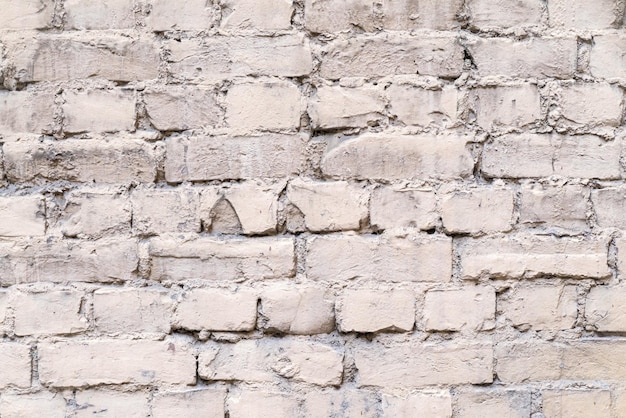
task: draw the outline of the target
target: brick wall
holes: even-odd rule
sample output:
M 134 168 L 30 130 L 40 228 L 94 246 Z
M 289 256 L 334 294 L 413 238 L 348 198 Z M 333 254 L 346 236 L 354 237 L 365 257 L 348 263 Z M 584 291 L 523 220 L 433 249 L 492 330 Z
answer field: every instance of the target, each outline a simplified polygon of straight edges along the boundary
M 625 131 L 626 43 L 624 0 L 0 0 L 0 137 L 2 156 L 0 203 L 0 415 L 4 417 L 533 417 L 626 417 L 626 244 Z

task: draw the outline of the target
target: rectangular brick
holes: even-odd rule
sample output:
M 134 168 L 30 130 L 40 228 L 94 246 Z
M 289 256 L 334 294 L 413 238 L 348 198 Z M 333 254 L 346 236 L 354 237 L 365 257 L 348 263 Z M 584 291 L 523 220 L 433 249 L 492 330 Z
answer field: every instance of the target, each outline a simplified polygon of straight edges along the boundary
M 68 282 L 111 282 L 129 280 L 135 277 L 134 273 L 138 266 L 137 242 L 129 239 L 103 239 L 95 241 L 82 241 L 79 246 L 77 241 L 50 239 L 38 241 L 33 240 L 12 242 L 0 242 L 0 270 L 4 271 L 0 279 L 0 284 L 7 286 L 20 283 L 51 282 L 59 283 Z
M 295 271 L 294 241 L 290 238 L 227 239 L 205 238 L 183 241 L 164 238 L 157 238 L 150 241 L 150 254 L 152 258 L 152 266 L 150 278 L 154 280 L 173 280 L 178 281 L 190 279 L 202 279 L 214 281 L 231 281 L 243 278 L 250 279 L 260 279 L 283 278 L 292 277 Z
M 75 34 L 51 35 L 41 35 L 35 38 L 24 38 L 8 43 L 8 58 L 15 66 L 18 81 L 23 82 L 52 81 L 62 81 L 78 79 L 99 78 L 123 82 L 154 79 L 158 77 L 159 53 L 154 43 L 147 39 L 134 39 L 120 35 L 81 33 Z
M 385 109 L 385 102 L 380 88 L 370 86 L 355 88 L 349 88 L 337 86 L 322 86 L 317 88 L 313 97 L 309 103 L 308 112 L 313 127 L 319 129 L 331 129 L 345 127 L 366 127 L 378 120 L 382 120 Z
M 578 83 L 574 84 L 564 84 L 560 93 L 561 114 L 565 124 L 572 125 L 608 126 L 617 127 L 622 123 L 624 93 L 620 87 L 606 83 Z
M 268 134 L 263 136 L 247 137 L 213 137 L 209 138 L 176 136 L 168 138 L 166 142 L 167 151 L 165 166 L 165 175 L 168 182 L 177 183 L 185 181 L 194 181 L 260 178 L 281 178 L 296 174 L 304 169 L 304 159 L 303 155 L 305 147 L 304 137 L 293 135 Z
M 545 276 L 553 276 L 569 278 L 605 278 L 611 275 L 607 262 L 608 244 L 607 239 L 569 238 L 559 238 L 552 236 L 537 236 L 520 234 L 501 238 L 488 238 L 472 239 L 466 242 L 460 250 L 462 274 L 465 279 L 476 279 L 481 277 L 500 278 L 535 278 Z
M 487 416 L 517 418 L 527 418 L 531 416 L 531 392 L 527 390 L 468 390 L 460 393 L 457 400 L 458 418 L 466 418 L 482 416 Z
M 611 411 L 611 392 L 608 390 L 546 390 L 541 392 L 543 403 L 542 402 L 543 412 L 546 417 L 559 417 L 582 418 L 593 416 L 595 418 L 610 418 L 614 416 Z
M 380 289 L 375 290 L 363 289 L 354 290 L 348 289 L 343 291 L 337 302 L 337 321 L 339 332 L 353 332 L 412 331 L 415 321 L 415 296 L 412 291 L 397 289 L 384 290 Z
M 355 364 L 358 371 L 358 377 L 357 386 L 372 386 L 383 387 L 387 389 L 421 387 L 433 385 L 479 384 L 491 383 L 493 378 L 493 371 L 492 344 L 485 342 L 465 342 L 450 341 L 443 343 L 408 342 L 401 345 L 385 346 L 379 343 L 362 344 L 354 349 Z
M 439 217 L 435 192 L 429 188 L 422 188 L 400 185 L 402 186 L 378 186 L 372 193 L 370 200 L 370 221 L 371 225 L 383 230 L 393 228 L 415 227 L 422 230 L 430 230 L 436 227 Z
M 331 231 L 357 229 L 364 223 L 368 215 L 367 205 L 369 198 L 369 192 L 361 186 L 341 181 L 335 182 L 321 182 L 307 181 L 300 179 L 294 179 L 289 184 L 287 190 L 287 198 L 290 204 L 294 206 L 303 214 L 306 227 L 309 231 Z
M 469 104 L 476 117 L 477 124 L 483 128 L 489 130 L 503 126 L 510 127 L 523 127 L 540 122 L 544 118 L 541 106 L 541 99 L 537 85 L 526 83 L 524 84 L 498 86 L 480 87 L 470 90 Z
M 481 76 L 499 75 L 524 78 L 556 78 L 565 79 L 574 77 L 577 66 L 577 43 L 575 38 L 552 38 L 548 37 L 532 38 L 523 40 L 516 40 L 504 38 L 476 38 L 467 46 Z
M 199 41 L 194 39 L 177 41 L 169 41 L 166 45 L 170 51 L 168 61 L 171 74 L 177 81 L 191 81 L 201 83 L 212 83 L 238 76 L 258 75 L 292 77 L 297 77 L 309 74 L 312 70 L 312 57 L 308 41 L 303 35 L 283 35 L 275 37 L 232 37 L 218 36 Z M 197 72 L 197 68 L 202 68 L 201 72 Z
M 341 390 L 329 390 L 317 392 L 310 391 L 305 395 L 304 404 L 304 412 L 306 417 L 313 418 L 325 418 L 339 416 L 350 417 L 373 418 L 377 418 L 378 402 L 377 398 L 372 392 L 358 390 L 345 389 Z
M 448 179 L 471 176 L 473 168 L 473 159 L 466 146 L 471 140 L 470 136 L 452 134 L 436 135 L 432 134 L 412 135 L 400 135 L 388 133 L 366 134 L 345 140 L 334 146 L 329 147 L 322 158 L 321 167 L 323 174 L 336 178 L 350 178 L 368 180 L 378 179 L 385 180 L 408 179 Z
M 147 385 L 173 384 L 192 385 L 196 380 L 196 359 L 192 348 L 188 343 L 175 339 L 167 339 L 163 341 L 106 340 L 40 342 L 38 346 L 39 360 L 39 376 L 43 385 L 54 387 L 80 387 L 106 384 L 115 385 L 124 383 Z
M 194 289 L 184 293 L 176 308 L 173 323 L 176 328 L 199 331 L 203 330 L 214 331 L 251 331 L 256 327 L 258 294 L 254 291 L 241 289 L 235 292 L 219 289 Z
M 346 39 L 342 38 L 331 42 L 326 48 L 326 54 L 320 68 L 320 75 L 324 78 L 335 80 L 345 77 L 380 77 L 392 75 L 415 74 L 434 76 L 445 78 L 456 78 L 461 74 L 463 65 L 463 52 L 456 37 L 443 35 L 431 36 L 422 35 L 418 37 L 405 34 L 384 33 L 379 35 L 353 37 Z
M 613 34 L 599 34 L 594 36 L 593 43 L 590 54 L 589 69 L 593 77 L 605 78 L 609 79 L 616 78 L 622 79 L 626 78 L 626 56 L 622 54 L 626 46 L 626 35 L 620 32 Z
M 402 417 L 417 416 L 425 418 L 452 418 L 452 400 L 449 390 L 434 390 L 425 392 L 413 392 L 405 396 L 386 394 L 382 394 L 382 409 L 384 417 Z
M 210 345 L 200 352 L 198 371 L 200 377 L 212 381 L 242 381 L 247 383 L 260 382 L 279 382 L 283 377 L 298 382 L 304 382 L 322 386 L 339 385 L 341 381 L 343 369 L 343 352 L 325 344 L 287 338 L 277 339 L 265 338 L 261 340 L 242 340 L 234 344 Z M 288 365 L 287 367 L 277 367 L 280 363 Z
M 157 189 L 140 187 L 133 190 L 131 197 L 133 220 L 133 233 L 140 235 L 156 235 L 168 232 L 200 232 L 201 228 L 199 209 L 199 194 L 197 189 L 189 188 L 167 189 Z
M 411 235 L 404 238 L 388 237 L 384 235 L 377 236 L 326 235 L 309 238 L 307 242 L 306 267 L 307 278 L 316 281 L 344 282 L 356 279 L 383 281 L 446 282 L 450 281 L 452 268 L 451 261 L 452 242 L 448 237 Z
M 499 177 L 508 178 L 535 178 L 556 176 L 605 179 L 621 179 L 620 163 L 621 141 L 617 139 L 612 141 L 605 141 L 598 137 L 589 135 L 571 136 L 552 134 L 509 134 L 497 138 L 485 145 L 483 155 L 482 168 L 485 175 L 491 178 Z
M 626 188 L 622 186 L 616 187 L 608 187 L 600 189 L 595 189 L 591 191 L 591 199 L 596 217 L 597 225 L 603 228 L 615 228 L 622 229 L 626 228 L 626 220 L 623 215 L 623 206 L 626 199 Z
M 244 418 L 256 416 L 261 417 L 279 416 L 282 417 L 293 417 L 298 416 L 299 406 L 298 400 L 292 395 L 286 393 L 272 392 L 255 389 L 242 388 L 239 392 L 231 393 L 227 402 L 229 413 L 229 417 L 236 418 Z
M 330 333 L 335 327 L 335 317 L 334 313 L 335 299 L 333 291 L 323 288 L 295 286 L 285 286 L 277 285 L 264 290 L 261 294 L 260 319 L 260 326 L 267 330 L 290 334 L 300 334 L 307 335 L 311 334 Z
M 588 230 L 587 219 L 587 204 L 589 197 L 589 189 L 585 186 L 573 184 L 569 185 L 545 185 L 537 182 L 523 184 L 521 190 L 520 223 L 526 226 L 540 228 L 544 230 L 558 232 L 565 230 L 577 233 Z
M 140 390 L 136 392 L 121 392 L 103 389 L 89 389 L 76 391 L 76 418 L 86 418 L 100 415 L 103 416 L 122 416 L 130 418 L 144 418 L 149 415 L 148 394 Z
M 584 0 L 552 0 L 547 4 L 550 27 L 572 29 L 579 31 L 616 28 L 620 27 L 624 12 L 623 5 L 620 7 L 615 0 L 597 0 L 592 3 Z
M 622 284 L 615 286 L 599 286 L 591 288 L 586 300 L 585 313 L 586 324 L 588 328 L 602 332 L 622 332 L 626 331 L 626 295 L 624 292 L 625 288 Z
M 510 293 L 498 300 L 498 309 L 505 318 L 514 326 L 525 330 L 529 327 L 535 330 L 564 330 L 571 329 L 575 324 L 578 315 L 577 290 L 575 286 L 539 285 L 533 286 L 522 286 L 514 288 Z
M 12 237 L 25 236 L 40 236 L 44 235 L 46 229 L 45 220 L 46 209 L 44 200 L 42 195 L 31 195 L 27 196 L 0 196 L 0 236 Z
M 445 230 L 451 233 L 489 233 L 510 231 L 513 223 L 514 199 L 514 193 L 512 189 L 491 187 L 487 188 L 466 189 L 445 194 L 441 199 L 441 216 Z
M 151 333 L 166 334 L 170 332 L 173 306 L 173 297 L 166 290 L 145 288 L 135 289 L 105 289 L 97 289 L 93 295 L 93 312 L 95 324 L 95 329 L 99 332 L 111 335 L 131 333 Z
M 168 0 L 148 0 L 150 12 L 146 18 L 146 24 L 148 28 L 154 31 L 161 32 L 173 30 L 184 30 L 207 31 L 215 25 L 217 17 L 212 3 L 205 0 L 186 0 L 173 3 Z
M 409 83 L 404 84 L 398 83 L 394 83 L 386 89 L 389 100 L 391 113 L 396 116 L 399 121 L 407 125 L 427 126 L 432 125 L 447 127 L 453 126 L 458 120 L 458 102 L 460 98 L 459 91 L 453 86 L 448 86 L 438 89 L 427 89 L 422 86 L 416 86 Z
M 54 141 L 30 141 L 5 143 L 3 147 L 5 173 L 10 182 L 52 181 L 60 180 L 86 182 L 109 183 L 153 182 L 156 177 L 156 155 L 160 146 L 137 140 L 127 139 L 112 141 L 77 139 Z
M 293 12 L 293 0 L 283 0 L 279 1 L 271 0 L 224 0 L 223 4 L 221 20 L 221 27 L 228 30 L 261 30 L 272 31 L 287 30 L 291 29 L 291 23 Z
M 226 112 L 226 123 L 231 131 L 245 134 L 255 130 L 266 131 L 295 131 L 300 127 L 301 107 L 301 95 L 297 85 L 287 81 L 271 81 L 271 82 L 236 84 L 229 88 L 225 98 Z
M 54 11 L 54 0 L 22 0 L 18 2 L 11 0 L 0 0 L 0 9 L 2 12 L 0 15 L 0 27 L 4 30 L 16 30 L 45 29 L 51 27 Z
M 65 290 L 52 290 L 42 293 L 32 293 L 16 292 L 11 304 L 14 311 L 14 333 L 19 336 L 38 335 L 71 334 L 79 333 L 88 329 L 88 324 L 85 313 L 81 311 L 84 295 L 80 292 Z
M 154 88 L 144 92 L 144 99 L 147 115 L 153 126 L 162 131 L 181 131 L 191 129 L 216 127 L 223 124 L 224 111 L 217 103 L 217 93 L 212 87 L 188 86 L 166 86 L 158 89 Z
M 97 2 L 93 2 L 89 0 L 68 0 L 64 3 L 65 23 L 64 27 L 67 29 L 92 30 L 107 29 L 132 29 L 135 25 L 134 0 L 101 0 Z
M 467 4 L 471 18 L 471 27 L 481 30 L 506 29 L 528 27 L 538 27 L 541 23 L 544 5 L 541 0 L 522 0 L 514 2 L 504 2 L 497 0 L 470 0 Z
M 496 371 L 499 378 L 503 383 L 523 383 L 548 380 L 601 380 L 606 382 L 615 381 L 623 381 L 626 377 L 626 360 L 622 354 L 626 346 L 624 340 L 612 340 L 590 339 L 586 340 L 561 343 L 536 341 L 516 342 L 506 342 L 497 344 L 494 351 L 497 360 Z
M 494 289 L 490 287 L 469 287 L 455 290 L 430 290 L 426 292 L 423 311 L 424 323 L 427 331 L 480 331 L 493 329 L 495 325 L 496 295 Z
M 3 365 L 3 369 L 0 375 L 0 388 L 3 389 L 10 387 L 27 388 L 31 386 L 31 350 L 30 346 L 20 343 L 4 342 L 0 344 L 0 361 Z M 4 415 L 4 411 L 0 409 L 0 413 Z
M 67 193 L 64 200 L 60 202 L 55 199 L 50 199 L 46 202 L 47 212 L 48 229 L 53 233 L 57 231 L 66 237 L 77 238 L 97 238 L 107 235 L 113 235 L 117 234 L 126 235 L 131 232 L 131 220 L 132 214 L 130 200 L 126 192 L 117 188 L 87 187 L 73 190 Z
M 52 133 L 55 129 L 55 98 L 54 94 L 50 92 L 10 91 L 0 90 L 0 129 L 4 135 L 14 133 Z
M 182 391 L 160 391 L 155 394 L 152 403 L 152 418 L 187 418 L 191 416 L 195 416 L 209 418 L 224 418 L 224 407 L 226 399 L 226 390 L 221 388 L 213 389 L 198 389 Z
M 135 98 L 133 92 L 122 90 L 91 90 L 81 92 L 65 91 L 63 97 L 65 102 L 62 106 L 64 117 L 63 130 L 68 133 L 101 132 L 135 131 Z
M 66 418 L 66 401 L 62 393 L 42 392 L 22 394 L 12 393 L 3 393 L 0 397 L 0 413 L 4 417 L 30 417 L 41 416 L 42 411 L 46 411 L 46 417 L 53 418 Z

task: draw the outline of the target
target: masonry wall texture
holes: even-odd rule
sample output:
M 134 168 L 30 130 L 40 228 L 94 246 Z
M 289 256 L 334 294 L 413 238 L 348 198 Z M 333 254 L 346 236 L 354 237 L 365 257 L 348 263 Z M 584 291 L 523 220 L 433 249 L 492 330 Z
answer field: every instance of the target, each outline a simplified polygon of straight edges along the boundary
M 626 1 L 617 0 L 0 0 L 0 335 L 0 417 L 438 417 L 626 418 L 626 157 L 625 93 L 626 83 Z

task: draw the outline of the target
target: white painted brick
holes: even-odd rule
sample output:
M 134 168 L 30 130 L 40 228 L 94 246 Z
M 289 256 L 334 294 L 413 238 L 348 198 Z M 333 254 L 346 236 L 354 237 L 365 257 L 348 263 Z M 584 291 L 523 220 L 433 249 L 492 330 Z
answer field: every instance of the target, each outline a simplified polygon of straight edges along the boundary
M 88 0 L 69 0 L 64 3 L 65 17 L 65 28 L 85 30 L 110 29 L 131 29 L 135 26 L 134 5 L 134 0 L 102 0 L 95 3 Z
M 84 313 L 80 312 L 83 297 L 83 293 L 72 291 L 55 291 L 51 290 L 43 293 L 31 293 L 17 292 L 12 303 L 15 317 L 15 334 L 19 336 L 31 335 L 62 334 L 75 334 L 86 330 L 89 326 Z
M 145 92 L 144 97 L 147 115 L 153 126 L 162 131 L 177 131 L 207 127 L 215 127 L 221 124 L 224 112 L 218 104 L 216 94 L 213 89 L 197 86 L 170 86 L 160 89 L 155 89 Z
M 343 369 L 343 352 L 328 345 L 309 341 L 284 338 L 280 339 L 265 338 L 261 340 L 243 340 L 234 344 L 214 345 L 206 347 L 199 355 L 198 364 L 198 373 L 201 378 L 212 381 L 243 381 L 247 383 L 258 382 L 278 382 L 280 377 L 322 386 L 339 385 L 341 381 Z
M 615 228 L 624 229 L 626 226 L 626 221 L 623 216 L 624 203 L 626 202 L 626 188 L 618 186 L 592 190 L 591 195 L 593 206 L 596 216 L 596 220 L 599 226 L 605 228 Z
M 295 130 L 300 126 L 301 106 L 301 95 L 297 86 L 289 82 L 277 81 L 273 82 L 248 84 L 237 84 L 229 88 L 226 98 L 226 121 L 231 130 L 237 132 L 246 132 L 258 130 Z
M 330 231 L 358 229 L 367 217 L 368 213 L 367 205 L 369 197 L 369 193 L 363 186 L 350 184 L 342 181 L 336 182 L 319 182 L 295 179 L 289 183 L 287 190 L 287 199 L 303 213 L 306 227 L 311 231 Z
M 337 319 L 338 329 L 343 332 L 412 331 L 415 321 L 415 297 L 413 292 L 404 290 L 373 290 L 359 289 L 357 290 L 344 290 L 338 300 L 337 305 Z
M 2 134 L 19 133 L 42 133 L 53 131 L 55 111 L 54 95 L 48 92 L 10 91 L 0 90 L 0 127 Z
M 528 84 L 520 84 L 522 85 L 487 87 L 482 87 L 471 90 L 470 97 L 471 106 L 475 114 L 478 125 L 487 130 L 500 126 L 504 126 L 523 127 L 538 122 L 542 117 L 539 92 L 536 85 Z
M 474 390 L 472 391 L 464 391 L 459 394 L 457 402 L 458 414 L 458 418 L 466 418 L 482 416 L 494 416 L 516 418 L 527 418 L 531 416 L 531 395 L 530 391 L 522 390 Z
M 310 280 L 341 282 L 357 279 L 366 279 L 397 282 L 407 281 L 424 282 L 448 282 L 451 278 L 451 239 L 447 237 L 411 235 L 405 238 L 378 236 L 328 235 L 309 238 L 307 242 L 306 269 L 307 275 Z
M 42 236 L 45 232 L 45 204 L 42 195 L 32 195 L 28 196 L 0 196 L 0 236 L 12 237 L 23 236 Z
M 242 278 L 253 279 L 285 278 L 293 276 L 295 268 L 294 241 L 290 238 L 229 239 L 223 240 L 209 237 L 183 241 L 174 239 L 162 238 L 150 240 L 150 254 L 152 258 L 151 280 L 175 280 L 202 279 L 210 281 L 230 281 Z
M 470 0 L 467 6 L 471 17 L 471 23 L 473 27 L 483 30 L 493 29 L 526 27 L 531 26 L 539 26 L 541 22 L 543 9 L 543 4 L 541 0 L 523 0 L 514 2 L 510 2 L 501 0 Z
M 321 392 L 315 392 L 311 391 L 306 394 L 304 401 L 304 412 L 308 418 L 326 418 L 334 416 L 354 417 L 373 418 L 377 417 L 377 399 L 371 392 L 347 389 L 345 390 L 329 390 Z
M 423 126 L 434 125 L 448 127 L 457 122 L 457 118 L 459 95 L 458 90 L 452 86 L 447 86 L 441 89 L 436 90 L 432 90 L 408 84 L 393 84 L 386 89 L 389 99 L 391 113 L 396 116 L 398 120 L 407 125 L 416 125 Z
M 613 416 L 611 412 L 611 392 L 607 390 L 565 390 L 561 391 L 555 390 L 546 390 L 542 391 L 543 405 L 543 413 L 546 418 L 568 417 L 575 418 L 583 418 L 592 416 L 598 418 L 609 418 Z
M 444 135 L 425 134 L 412 136 L 384 133 L 382 134 L 365 134 L 352 139 L 348 139 L 328 149 L 321 161 L 322 172 L 328 176 L 344 178 L 393 180 L 398 179 L 447 179 L 471 176 L 474 161 L 466 148 L 469 137 L 454 134 Z
M 412 342 L 390 346 L 384 346 L 379 343 L 362 344 L 354 350 L 355 365 L 359 372 L 357 383 L 358 387 L 367 386 L 383 387 L 387 389 L 400 388 L 410 388 L 434 385 L 450 385 L 470 383 L 475 384 L 491 383 L 493 379 L 493 368 L 492 347 L 491 342 L 460 342 L 455 341 L 446 343 Z
M 598 0 L 592 3 L 582 0 L 551 0 L 548 3 L 548 13 L 550 26 L 560 28 L 574 29 L 578 31 L 615 28 L 620 26 L 620 18 L 624 18 L 619 12 L 620 9 L 615 0 Z M 623 15 L 623 7 L 621 10 Z
M 547 286 L 529 286 L 517 287 L 505 298 L 498 300 L 498 309 L 514 326 L 519 327 L 529 326 L 536 330 L 564 330 L 572 328 L 576 321 L 578 312 L 577 297 L 577 291 L 575 286 L 559 286 L 555 285 Z
M 31 350 L 30 346 L 21 343 L 5 342 L 0 345 L 0 360 L 3 365 L 3 371 L 0 375 L 0 388 L 4 389 L 12 386 L 20 388 L 27 388 L 31 386 Z M 5 412 L 0 409 L 0 414 Z M 1 395 L 0 398 L 1 400 L 4 395 Z
M 536 178 L 554 176 L 606 179 L 617 179 L 622 177 L 619 164 L 621 144 L 619 140 L 605 141 L 598 137 L 587 135 L 569 137 L 571 136 L 531 134 L 512 134 L 499 137 L 486 144 L 483 153 L 482 170 L 487 177 L 518 178 Z
M 89 132 L 104 132 L 133 131 L 135 127 L 135 99 L 132 92 L 122 91 L 107 91 L 93 90 L 84 92 L 65 92 L 64 97 L 65 102 L 62 106 L 65 118 L 64 127 L 65 132 L 72 133 Z
M 516 40 L 504 38 L 475 38 L 468 47 L 471 55 L 478 69 L 478 73 L 483 76 L 500 75 L 512 77 L 529 78 L 533 77 L 542 78 L 554 77 L 564 79 L 573 77 L 577 67 L 577 43 L 575 38 L 551 38 L 547 37 L 533 38 L 523 40 Z
M 146 143 L 139 140 L 126 139 L 110 141 L 79 139 L 71 139 L 60 141 L 25 141 L 5 143 L 3 147 L 6 176 L 12 182 L 27 182 L 35 180 L 48 181 L 60 180 L 102 183 L 130 183 L 134 181 L 151 182 L 156 178 L 156 151 L 158 145 Z
M 31 417 L 40 416 L 44 410 L 46 417 L 53 418 L 66 418 L 66 401 L 61 393 L 39 392 L 26 394 L 4 393 L 0 396 L 0 413 L 3 417 L 12 418 Z
M 505 232 L 511 230 L 513 221 L 514 199 L 514 192 L 509 189 L 484 188 L 478 189 L 463 190 L 449 193 L 441 198 L 441 212 L 444 228 L 448 231 L 454 233 Z
M 259 235 L 270 234 L 276 231 L 278 220 L 278 201 L 279 195 L 286 184 L 282 182 L 274 183 L 267 183 L 251 181 L 230 185 L 224 192 L 224 196 L 233 207 L 239 221 L 244 234 L 253 235 Z M 203 222 L 207 225 L 207 221 L 203 214 Z
M 591 289 L 587 297 L 585 311 L 585 316 L 588 326 L 601 332 L 623 332 L 626 328 L 626 299 L 624 295 L 624 285 L 613 286 L 615 287 L 603 286 L 598 286 Z
M 626 35 L 620 33 L 610 34 L 599 34 L 594 37 L 593 45 L 591 49 L 589 67 L 592 76 L 609 79 L 614 78 L 618 78 L 622 79 L 626 78 L 626 57 L 622 53 L 626 45 Z
M 291 20 L 293 12 L 293 4 L 292 0 L 226 0 L 222 2 L 221 28 L 230 29 L 251 30 L 255 29 L 264 30 L 287 30 L 291 28 Z
M 404 187 L 392 186 L 382 186 L 375 189 L 372 193 L 370 201 L 370 223 L 374 226 L 383 229 L 406 227 L 414 227 L 424 230 L 429 230 L 435 228 L 439 217 L 436 206 L 437 204 L 435 192 L 431 189 L 413 188 L 409 186 Z
M 425 418 L 452 418 L 452 409 L 450 392 L 445 390 L 440 391 L 418 392 L 412 392 L 405 396 L 401 396 L 388 394 L 383 394 L 382 399 L 382 406 L 383 416 L 386 418 L 398 417 L 396 418 L 408 418 L 413 416 L 417 416 Z
M 373 16 L 373 2 L 370 0 L 349 0 L 345 1 L 331 0 L 305 0 L 305 24 L 307 29 L 316 33 L 335 32 L 346 30 L 357 27 L 367 31 L 372 31 L 377 28 L 382 28 L 382 24 Z
M 347 88 L 336 86 L 325 86 L 317 89 L 309 105 L 308 111 L 314 128 L 323 129 L 328 129 L 346 127 L 365 127 L 381 119 L 385 109 L 385 103 L 380 89 L 371 87 Z
M 161 391 L 156 394 L 152 402 L 152 418 L 187 418 L 191 416 L 200 416 L 208 418 L 223 418 L 226 393 L 225 389 L 216 388 L 214 389 L 201 389 L 171 392 L 165 392 Z
M 607 263 L 608 243 L 605 239 L 589 238 L 559 238 L 551 236 L 537 236 L 520 234 L 499 238 L 485 238 L 469 240 L 460 250 L 462 274 L 465 279 L 473 279 L 485 276 L 493 278 L 532 278 L 544 276 L 552 276 L 572 278 L 604 278 L 610 276 L 610 271 Z
M 133 383 L 145 385 L 176 384 L 190 385 L 196 382 L 196 362 L 193 350 L 187 342 L 169 338 L 162 341 L 104 340 L 40 342 L 38 346 L 39 360 L 39 376 L 43 385 L 52 387 L 85 386 L 92 386 L 104 384 L 114 384 Z
M 149 28 L 154 31 L 184 30 L 207 31 L 213 26 L 216 18 L 215 14 L 215 9 L 210 1 L 202 0 L 186 0 L 173 3 L 167 0 L 149 0 L 150 12 L 146 19 L 146 23 Z
M 528 183 L 521 186 L 520 223 L 532 227 L 536 227 L 550 231 L 563 229 L 578 232 L 587 231 L 587 204 L 589 193 L 588 188 L 580 185 L 543 185 L 539 183 Z
M 196 289 L 186 292 L 176 308 L 174 319 L 174 327 L 192 330 L 233 331 L 250 331 L 255 328 L 257 316 L 257 304 L 258 296 L 256 292 L 248 290 L 239 290 L 235 292 L 218 289 Z
M 277 416 L 284 417 L 293 417 L 298 416 L 298 399 L 289 394 L 256 390 L 242 389 L 239 393 L 229 396 L 228 402 L 229 416 L 233 418 L 257 418 Z
M 445 331 L 458 331 L 467 330 L 474 331 L 489 330 L 494 328 L 496 300 L 494 289 L 489 287 L 479 287 L 454 290 L 431 290 L 426 293 L 423 313 L 426 330 Z
M 261 313 L 265 321 L 264 328 L 290 334 L 311 334 L 330 333 L 335 327 L 334 308 L 335 298 L 331 290 L 321 288 L 294 286 L 274 286 L 262 292 L 261 297 Z
M 122 416 L 130 418 L 144 418 L 149 415 L 148 394 L 142 391 L 132 392 L 119 392 L 111 390 L 91 389 L 76 391 L 76 418 L 84 418 L 96 416 L 109 417 L 117 417 Z
M 94 292 L 93 299 L 93 308 L 95 324 L 95 328 L 100 332 L 107 334 L 143 333 L 159 333 L 166 334 L 170 332 L 170 326 L 173 302 L 172 298 L 167 292 L 162 290 L 140 288 L 142 289 L 100 289 Z
M 457 29 L 461 25 L 456 16 L 462 13 L 463 2 L 460 0 L 448 0 L 444 1 L 434 0 L 401 0 L 399 1 L 385 1 L 382 8 L 384 28 L 388 30 L 401 30 L 424 29 L 447 30 Z
M 596 125 L 611 126 L 615 127 L 620 125 L 622 121 L 623 105 L 624 94 L 622 89 L 616 86 L 606 83 L 577 83 L 563 86 L 560 96 L 562 117 L 567 121 L 564 122 L 579 125 Z
M 452 78 L 458 77 L 462 71 L 463 61 L 463 54 L 460 45 L 455 37 L 446 35 L 418 36 L 390 32 L 369 36 L 363 36 L 337 39 L 326 46 L 326 54 L 320 68 L 320 75 L 325 78 L 335 80 L 345 77 L 377 77 L 406 74 L 416 74 Z
M 3 335 L 9 332 L 12 328 L 12 324 L 9 323 L 8 319 L 8 315 L 9 299 L 10 293 L 7 291 L 0 291 L 0 335 Z
M 192 188 L 162 189 L 136 188 L 131 195 L 133 219 L 133 233 L 143 235 L 149 235 L 167 232 L 199 232 L 201 227 L 199 213 L 199 195 L 197 190 Z
M 54 9 L 54 2 L 50 0 L 25 0 L 18 2 L 11 0 L 0 0 L 0 9 L 2 12 L 0 15 L 0 27 L 4 30 L 15 30 L 44 29 L 49 28 L 52 24 Z
M 180 136 L 171 137 L 166 141 L 167 151 L 167 157 L 165 165 L 165 173 L 167 182 L 198 181 L 222 179 L 283 178 L 295 174 L 303 170 L 304 162 L 303 154 L 305 146 L 303 138 L 299 136 L 269 134 L 255 137 L 220 137 L 214 138 L 192 137 L 188 138 Z

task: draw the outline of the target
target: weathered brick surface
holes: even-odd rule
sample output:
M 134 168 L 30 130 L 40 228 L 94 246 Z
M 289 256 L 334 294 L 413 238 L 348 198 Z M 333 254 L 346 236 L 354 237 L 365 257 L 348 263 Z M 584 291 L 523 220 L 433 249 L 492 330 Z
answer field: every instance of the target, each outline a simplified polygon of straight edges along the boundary
M 626 417 L 624 278 L 626 274 L 625 165 L 626 2 L 622 0 L 0 0 L 0 397 L 1 417 L 387 417 Z

